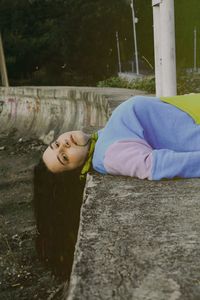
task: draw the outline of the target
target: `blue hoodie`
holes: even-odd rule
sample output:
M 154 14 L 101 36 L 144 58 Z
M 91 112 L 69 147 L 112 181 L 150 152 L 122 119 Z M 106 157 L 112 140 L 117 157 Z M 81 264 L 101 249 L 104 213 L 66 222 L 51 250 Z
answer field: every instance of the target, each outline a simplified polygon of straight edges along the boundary
M 137 96 L 129 99 L 117 107 L 104 128 L 98 131 L 99 136 L 96 144 L 92 163 L 95 170 L 103 174 L 109 174 L 130 176 L 145 179 L 158 180 L 164 178 L 184 177 L 182 178 L 200 177 L 200 128 L 189 114 L 170 104 L 166 103 L 155 97 Z

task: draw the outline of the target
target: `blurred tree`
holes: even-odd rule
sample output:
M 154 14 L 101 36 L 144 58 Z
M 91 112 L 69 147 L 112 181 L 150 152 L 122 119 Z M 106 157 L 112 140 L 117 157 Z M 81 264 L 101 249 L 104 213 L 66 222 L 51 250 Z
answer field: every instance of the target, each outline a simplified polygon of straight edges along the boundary
M 49 67 L 54 65 L 60 65 L 63 61 L 61 53 L 59 50 L 62 42 L 59 35 L 60 31 L 60 20 L 64 12 L 63 8 L 60 6 L 64 4 L 64 1 L 60 1 L 56 0 L 52 1 L 32 0 L 1 0 L 0 3 L 1 10 L 0 11 L 0 25 L 3 35 L 8 68 L 10 76 L 15 79 L 25 78 L 29 78 L 34 71 L 46 66 Z
M 0 0 L 0 27 L 2 31 L 4 40 L 7 63 L 10 77 L 14 79 L 22 79 L 31 78 L 32 74 L 38 74 L 46 77 L 46 84 L 60 84 L 65 83 L 63 79 L 65 75 L 75 75 L 82 84 L 93 83 L 102 78 L 109 76 L 117 71 L 117 56 L 115 36 L 115 31 L 118 30 L 122 38 L 126 37 L 130 40 L 130 32 L 131 24 L 129 4 L 123 0 L 90 0 L 86 1 L 80 0 Z M 130 53 L 130 49 L 124 48 L 124 57 Z
M 118 31 L 121 37 L 121 44 L 125 37 L 129 37 L 131 25 L 130 20 L 130 14 L 129 5 L 123 0 L 90 0 L 86 1 L 80 0 L 72 1 L 68 1 L 70 16 L 64 20 L 71 23 L 64 27 L 69 31 L 65 34 L 69 39 L 70 43 L 69 48 L 69 58 L 68 63 L 72 70 L 74 70 L 77 74 L 83 78 L 83 84 L 87 82 L 93 83 L 100 79 L 107 77 L 117 72 L 117 50 L 115 32 Z M 127 47 L 125 57 L 130 52 Z

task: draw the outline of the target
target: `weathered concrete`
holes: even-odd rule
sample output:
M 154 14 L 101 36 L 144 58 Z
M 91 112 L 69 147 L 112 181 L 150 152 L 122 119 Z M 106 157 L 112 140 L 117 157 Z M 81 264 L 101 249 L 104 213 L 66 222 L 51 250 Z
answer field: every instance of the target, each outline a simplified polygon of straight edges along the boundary
M 100 88 L 78 87 L 11 87 L 9 88 L 0 88 L 0 132 L 8 132 L 15 128 L 18 132 L 20 136 L 28 135 L 30 137 L 42 138 L 47 143 L 60 133 L 68 130 L 72 130 L 90 128 L 90 130 L 103 127 L 110 113 L 109 100 L 112 98 L 114 102 L 120 98 L 122 100 L 136 94 L 136 90 Z
M 1 88 L 1 113 L 0 126 L 1 130 L 8 131 L 13 128 L 17 129 L 21 135 L 32 135 L 36 137 L 40 137 L 44 135 L 54 135 L 67 130 L 76 129 L 81 129 L 88 126 L 103 126 L 107 118 L 107 103 L 103 95 L 94 93 L 95 92 L 82 89 L 68 88 L 20 88 Z
M 150 300 L 195 300 L 200 299 L 200 201 L 200 179 L 153 182 L 118 176 L 100 176 L 94 173 L 88 179 L 84 201 L 82 208 L 78 240 L 69 291 L 65 295 L 64 299 L 71 300 L 119 299 Z

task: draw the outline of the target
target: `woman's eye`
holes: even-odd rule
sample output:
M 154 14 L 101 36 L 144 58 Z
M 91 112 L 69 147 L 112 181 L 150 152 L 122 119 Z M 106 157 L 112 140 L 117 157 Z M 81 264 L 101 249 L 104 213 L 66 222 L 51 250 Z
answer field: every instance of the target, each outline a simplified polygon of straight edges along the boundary
M 64 155 L 63 158 L 65 161 L 68 161 L 68 157 Z
M 56 147 L 59 147 L 59 144 L 56 140 L 54 143 Z

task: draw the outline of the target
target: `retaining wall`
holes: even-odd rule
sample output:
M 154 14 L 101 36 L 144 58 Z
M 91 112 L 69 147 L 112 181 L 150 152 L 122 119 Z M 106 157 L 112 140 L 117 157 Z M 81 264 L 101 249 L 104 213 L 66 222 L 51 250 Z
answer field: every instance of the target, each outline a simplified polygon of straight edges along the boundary
M 105 123 L 108 117 L 108 103 L 100 88 L 97 92 L 95 88 L 61 87 L 13 87 L 9 88 L 0 88 L 0 132 L 8 132 L 11 130 L 16 129 L 19 135 L 27 135 L 30 137 L 42 138 L 47 144 L 55 135 L 68 130 L 74 130 L 92 127 L 102 127 Z

